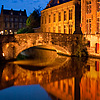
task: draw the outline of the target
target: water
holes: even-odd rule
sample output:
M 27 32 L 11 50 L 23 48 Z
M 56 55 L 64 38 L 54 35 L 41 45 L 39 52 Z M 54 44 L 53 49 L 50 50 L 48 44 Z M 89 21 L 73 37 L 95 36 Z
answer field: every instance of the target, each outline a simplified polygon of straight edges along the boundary
M 34 60 L 23 60 L 11 62 L 4 64 L 1 63 L 0 68 L 0 100 L 100 100 L 100 59 L 96 59 L 88 58 L 90 59 L 82 58 L 84 59 L 66 57 L 62 56 L 58 56 L 55 60 L 53 60 L 51 64 L 49 63 L 45 63 L 45 64 L 40 61 Z M 37 63 L 38 61 L 38 65 Z

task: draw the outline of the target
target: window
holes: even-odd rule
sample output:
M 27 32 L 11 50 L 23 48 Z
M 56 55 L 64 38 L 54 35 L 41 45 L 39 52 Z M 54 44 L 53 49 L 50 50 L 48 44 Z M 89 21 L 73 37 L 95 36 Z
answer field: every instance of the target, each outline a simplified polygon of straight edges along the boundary
M 45 17 L 45 25 L 46 23 L 46 15 Z
M 98 71 L 99 71 L 99 61 L 95 61 L 95 70 Z
M 22 22 L 22 18 L 19 18 L 19 21 Z M 24 19 L 23 20 L 24 22 Z
M 51 16 L 49 14 L 49 24 L 51 21 Z
M 97 18 L 97 33 L 100 33 L 100 18 Z
M 16 23 L 18 20 L 18 18 L 15 18 Z
M 61 21 L 61 12 L 59 12 L 59 21 Z
M 72 10 L 73 9 L 69 10 L 69 20 L 72 20 Z
M 55 34 L 55 27 L 53 27 L 53 31 Z
M 53 22 L 55 22 L 55 13 L 53 16 Z
M 48 29 L 49 33 L 50 31 L 50 26 Z
M 14 25 L 14 28 L 18 28 L 18 24 L 16 22 Z
M 97 0 L 97 11 L 100 11 L 100 0 Z
M 66 25 L 64 25 L 64 33 L 67 33 Z
M 43 23 L 43 16 L 41 22 L 42 20 L 42 25 Z
M 11 15 L 13 15 L 13 12 L 11 12 Z
M 96 43 L 95 46 L 95 53 L 99 53 L 99 43 Z
M 26 25 L 26 23 L 23 23 L 23 27 L 27 26 Z
M 63 92 L 67 91 L 66 90 L 66 85 L 63 81 Z
M 60 89 L 60 81 L 58 81 L 58 89 Z
M 87 41 L 88 47 L 90 47 L 90 41 Z
M 58 26 L 58 33 L 61 33 L 61 26 Z
M 10 18 L 10 21 L 13 21 L 13 18 Z
M 87 26 L 86 24 L 87 30 L 87 34 L 91 34 L 91 19 L 87 19 Z
M 13 23 L 10 23 L 10 28 L 12 28 L 13 27 Z
M 21 16 L 21 14 L 22 16 L 21 11 L 19 15 Z
M 25 19 L 24 17 L 23 22 L 26 23 L 26 18 Z
M 65 22 L 67 18 L 67 14 L 65 10 L 64 12 L 64 20 Z
M 72 95 L 72 86 L 69 85 L 68 88 L 68 94 Z
M 73 25 L 69 25 L 69 34 L 72 34 L 72 29 Z
M 5 21 L 9 21 L 9 18 L 7 17 L 5 17 Z
M 8 25 L 8 24 L 9 23 L 5 22 L 5 26 L 7 29 Z
M 90 13 L 91 13 L 91 1 L 87 1 L 86 4 L 87 10 L 87 14 Z
M 22 23 L 19 23 L 19 28 L 22 28 Z

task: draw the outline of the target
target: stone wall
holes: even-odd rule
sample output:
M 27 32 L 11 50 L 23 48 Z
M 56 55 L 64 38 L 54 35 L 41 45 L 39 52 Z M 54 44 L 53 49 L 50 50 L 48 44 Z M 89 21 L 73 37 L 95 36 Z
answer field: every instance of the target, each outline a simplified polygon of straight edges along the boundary
M 5 58 L 6 59 L 11 59 L 16 58 L 18 54 L 24 50 L 34 46 L 41 45 L 53 45 L 58 52 L 62 53 L 62 52 L 69 55 L 73 54 L 75 51 L 76 50 L 75 45 L 77 38 L 78 38 L 82 35 L 77 34 L 79 35 L 73 35 L 63 34 L 47 33 L 29 33 L 25 34 L 18 34 L 14 35 L 0 36 L 0 40 L 2 47 L 1 52 Z

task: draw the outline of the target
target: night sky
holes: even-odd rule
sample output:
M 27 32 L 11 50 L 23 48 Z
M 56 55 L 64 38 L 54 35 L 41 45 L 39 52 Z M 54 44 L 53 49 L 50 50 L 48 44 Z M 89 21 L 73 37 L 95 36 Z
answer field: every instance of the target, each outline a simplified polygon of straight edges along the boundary
M 22 12 L 25 8 L 26 9 L 27 15 L 28 17 L 33 11 L 35 7 L 36 9 L 40 7 L 43 9 L 45 8 L 47 4 L 50 0 L 0 0 L 0 11 L 1 13 L 1 9 L 2 5 L 4 5 L 4 9 L 6 9 L 10 10 L 12 8 L 14 10 L 20 10 L 21 8 Z

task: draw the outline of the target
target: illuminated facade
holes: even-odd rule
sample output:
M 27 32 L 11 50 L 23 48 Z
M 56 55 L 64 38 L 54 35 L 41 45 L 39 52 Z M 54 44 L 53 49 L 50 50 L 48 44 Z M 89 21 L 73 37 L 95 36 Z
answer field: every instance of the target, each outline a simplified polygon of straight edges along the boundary
M 26 21 L 27 17 L 26 10 L 23 11 L 19 10 L 21 11 L 16 11 L 12 9 L 11 10 L 7 10 L 3 8 L 5 7 L 2 5 L 0 17 L 0 34 L 5 35 L 9 34 L 13 34 L 17 33 L 17 30 L 26 26 Z
M 93 34 L 100 33 L 100 0 L 81 0 L 81 16 L 82 18 L 81 19 L 82 27 L 81 27 L 83 35 L 84 34 Z
M 60 33 L 73 34 L 76 29 L 78 33 L 80 30 L 79 25 L 80 27 L 80 9 L 81 11 L 80 5 L 80 1 L 77 1 L 77 2 L 73 0 L 74 1 L 71 1 L 69 0 L 69 3 L 68 0 L 55 0 L 51 0 L 45 9 L 41 11 L 41 31 L 43 32 L 47 32 Z

